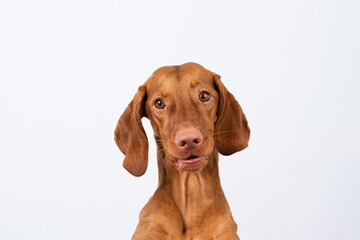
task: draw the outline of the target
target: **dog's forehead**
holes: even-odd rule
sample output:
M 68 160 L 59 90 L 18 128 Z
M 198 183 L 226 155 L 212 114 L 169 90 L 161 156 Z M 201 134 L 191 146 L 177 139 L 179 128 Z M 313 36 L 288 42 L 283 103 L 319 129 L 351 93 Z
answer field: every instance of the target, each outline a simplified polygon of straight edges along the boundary
M 156 70 L 148 80 L 146 83 L 148 90 L 152 91 L 161 91 L 166 93 L 168 91 L 174 91 L 178 87 L 186 87 L 189 89 L 198 86 L 198 85 L 211 87 L 213 85 L 212 76 L 211 72 L 204 68 L 200 65 L 193 63 L 187 63 L 187 64 L 172 66 L 168 66 L 162 67 Z

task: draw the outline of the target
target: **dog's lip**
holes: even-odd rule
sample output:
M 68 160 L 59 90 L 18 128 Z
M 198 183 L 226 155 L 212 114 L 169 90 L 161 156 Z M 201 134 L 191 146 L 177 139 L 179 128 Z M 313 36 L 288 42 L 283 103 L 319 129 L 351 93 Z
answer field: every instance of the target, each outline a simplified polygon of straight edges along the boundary
M 196 168 L 200 166 L 204 163 L 207 162 L 208 158 L 207 156 L 190 156 L 189 158 L 185 159 L 177 159 L 176 162 L 179 168 L 182 169 L 192 169 Z

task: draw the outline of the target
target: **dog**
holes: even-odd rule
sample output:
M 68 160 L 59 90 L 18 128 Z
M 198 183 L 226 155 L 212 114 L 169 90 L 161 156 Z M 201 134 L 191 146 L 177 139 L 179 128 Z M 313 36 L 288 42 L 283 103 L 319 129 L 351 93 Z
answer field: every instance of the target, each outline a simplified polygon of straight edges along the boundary
M 148 118 L 152 126 L 157 147 L 157 157 L 159 177 L 158 188 L 142 210 L 139 217 L 139 223 L 132 238 L 134 240 L 191 240 L 208 240 L 212 239 L 231 240 L 239 239 L 237 232 L 237 225 L 234 220 L 220 183 L 218 166 L 219 154 L 229 155 L 247 148 L 250 135 L 250 131 L 247 120 L 238 102 L 222 83 L 220 76 L 195 63 L 186 63 L 182 65 L 162 67 L 156 70 L 144 84 L 140 86 L 136 94 L 119 119 L 115 131 L 115 142 L 125 157 L 123 163 L 124 168 L 134 176 L 140 176 L 145 173 L 148 163 L 148 140 L 141 121 L 142 117 Z

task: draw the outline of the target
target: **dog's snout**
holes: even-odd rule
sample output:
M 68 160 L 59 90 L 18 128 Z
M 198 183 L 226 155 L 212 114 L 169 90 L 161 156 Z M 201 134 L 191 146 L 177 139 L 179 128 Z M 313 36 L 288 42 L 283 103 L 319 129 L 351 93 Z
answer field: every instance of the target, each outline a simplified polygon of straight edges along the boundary
M 200 131 L 194 128 L 187 128 L 189 129 L 184 129 L 179 131 L 176 136 L 175 138 L 175 142 L 176 146 L 183 150 L 191 150 L 195 149 L 202 143 L 203 139 L 203 137 Z

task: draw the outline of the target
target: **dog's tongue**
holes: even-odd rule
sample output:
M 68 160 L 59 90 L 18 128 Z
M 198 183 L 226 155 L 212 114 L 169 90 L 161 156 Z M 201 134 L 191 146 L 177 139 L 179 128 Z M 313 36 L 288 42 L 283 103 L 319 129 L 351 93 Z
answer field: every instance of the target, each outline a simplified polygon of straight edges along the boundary
M 192 158 L 194 159 L 181 160 L 177 160 L 177 164 L 180 169 L 188 169 L 195 168 L 199 166 L 205 162 L 206 160 L 206 158 L 202 156 L 203 157 Z

